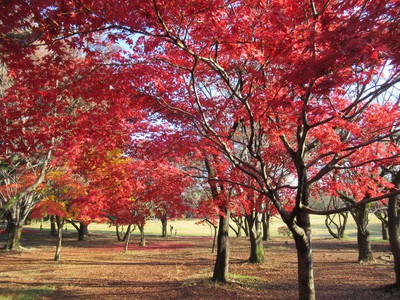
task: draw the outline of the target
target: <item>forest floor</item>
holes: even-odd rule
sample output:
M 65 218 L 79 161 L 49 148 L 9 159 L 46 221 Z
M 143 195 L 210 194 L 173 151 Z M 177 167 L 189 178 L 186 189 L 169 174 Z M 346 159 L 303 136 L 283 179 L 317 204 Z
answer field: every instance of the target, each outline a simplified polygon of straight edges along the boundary
M 17 252 L 0 251 L 0 299 L 253 299 L 294 299 L 298 298 L 296 253 L 294 242 L 289 238 L 275 238 L 271 241 L 265 242 L 265 262 L 260 264 L 249 264 L 246 260 L 249 255 L 249 242 L 247 238 L 231 238 L 230 273 L 230 282 L 226 284 L 215 284 L 209 281 L 212 274 L 215 255 L 211 253 L 212 240 L 208 237 L 175 237 L 169 238 L 147 237 L 147 247 L 139 247 L 137 237 L 133 236 L 128 252 L 124 252 L 124 244 L 116 241 L 116 237 L 110 234 L 91 234 L 86 241 L 78 242 L 75 234 L 68 232 L 65 237 L 60 262 L 53 261 L 55 249 L 55 239 L 48 232 L 30 229 L 24 232 L 22 243 L 24 250 Z M 317 299 L 399 299 L 400 291 L 386 287 L 395 281 L 392 258 L 388 249 L 388 243 L 373 243 L 374 262 L 363 264 L 357 263 L 357 249 L 355 240 L 322 239 L 313 241 L 314 253 L 315 284 Z M 6 236 L 4 232 L 0 236 L 0 247 L 5 240 Z

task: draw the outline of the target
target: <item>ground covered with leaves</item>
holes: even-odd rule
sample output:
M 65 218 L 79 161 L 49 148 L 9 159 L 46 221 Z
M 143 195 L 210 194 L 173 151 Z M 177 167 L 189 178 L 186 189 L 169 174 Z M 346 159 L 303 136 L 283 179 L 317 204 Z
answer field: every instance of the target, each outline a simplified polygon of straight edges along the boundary
M 215 284 L 210 281 L 215 257 L 211 252 L 212 240 L 208 237 L 175 237 L 169 238 L 147 237 L 147 247 L 139 247 L 137 237 L 133 237 L 128 252 L 124 252 L 124 245 L 111 234 L 91 234 L 86 241 L 78 242 L 75 235 L 69 232 L 65 238 L 60 262 L 53 261 L 55 249 L 55 238 L 49 236 L 47 231 L 30 230 L 25 232 L 22 243 L 25 249 L 18 252 L 0 252 L 1 264 L 0 299 L 297 299 L 297 271 L 295 246 L 291 238 L 276 238 L 266 243 L 266 262 L 259 264 L 249 264 L 246 260 L 249 255 L 249 242 L 247 238 L 231 238 L 230 282 L 226 284 Z M 317 299 L 397 299 L 400 295 L 398 290 L 388 289 L 388 285 L 394 282 L 393 264 L 387 243 L 373 243 L 375 261 L 367 264 L 358 264 L 356 242 L 352 240 L 342 240 L 325 239 L 314 240 L 315 276 Z M 6 237 L 3 232 L 0 236 L 0 243 L 4 242 Z

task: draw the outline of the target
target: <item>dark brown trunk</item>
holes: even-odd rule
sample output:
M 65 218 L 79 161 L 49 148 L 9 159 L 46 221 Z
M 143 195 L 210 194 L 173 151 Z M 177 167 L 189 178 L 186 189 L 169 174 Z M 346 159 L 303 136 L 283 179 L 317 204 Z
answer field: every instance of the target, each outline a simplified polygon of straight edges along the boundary
M 243 227 L 246 237 L 249 237 L 249 232 L 250 230 L 249 225 L 246 218 L 245 217 L 244 224 L 244 229 Z
M 57 261 L 61 260 L 60 259 L 61 250 L 62 242 L 62 231 L 64 223 L 64 219 L 57 216 L 56 218 L 57 230 L 57 240 L 56 251 L 54 260 Z
M 162 215 L 161 219 L 162 229 L 162 237 L 167 237 L 167 214 L 163 214 L 165 215 Z
M 316 296 L 315 295 L 313 268 L 312 245 L 311 232 L 309 213 L 302 211 L 298 213 L 296 218 L 296 222 L 292 224 L 289 227 L 293 235 L 295 242 L 297 251 L 298 265 L 298 273 L 299 295 L 299 300 L 315 300 Z
M 211 237 L 213 237 L 212 252 L 210 253 L 214 253 L 215 251 L 216 242 L 217 236 L 217 230 L 218 226 L 214 225 L 214 223 L 209 220 L 210 219 L 204 218 L 205 222 L 210 226 L 211 232 Z
M 212 253 L 215 253 L 215 249 L 217 240 L 217 230 L 218 226 L 214 226 L 213 224 L 212 228 L 213 226 L 213 240 L 212 249 Z
M 212 281 L 225 283 L 228 281 L 229 263 L 229 255 L 230 251 L 229 244 L 229 228 L 230 212 L 225 210 L 225 216 L 220 215 L 219 221 L 219 225 L 217 241 L 217 256 L 213 274 Z
M 262 219 L 263 235 L 262 240 L 266 241 L 270 239 L 270 219 L 271 217 L 269 212 L 264 212 L 266 213 L 263 213 Z
M 126 230 L 124 237 L 123 236 L 122 241 L 124 241 L 125 242 L 127 238 L 129 238 L 131 233 L 133 232 L 131 231 L 134 231 L 136 227 L 134 226 L 132 230 L 131 227 L 132 229 L 132 224 L 129 224 L 127 228 L 127 232 Z
M 400 208 L 399 203 L 399 196 L 393 196 L 389 198 L 388 205 L 388 225 L 389 241 L 394 260 L 395 282 L 395 286 L 400 289 L 400 216 L 399 212 Z M 398 188 L 400 184 L 400 173 L 398 173 L 393 180 L 393 182 Z
M 342 225 L 339 229 L 338 232 L 339 238 L 342 239 L 344 238 L 345 231 L 347 226 L 348 216 L 348 212 L 344 213 L 342 213 L 341 216 L 343 220 Z
M 115 225 L 116 227 L 116 233 L 117 239 L 118 241 L 122 241 L 122 232 L 120 232 L 119 227 L 119 225 Z
M 325 219 L 325 225 L 330 235 L 336 239 L 342 239 L 344 236 L 345 231 L 347 224 L 348 214 L 347 212 L 345 213 L 340 213 L 331 215 L 327 215 Z
M 368 229 L 368 210 L 366 205 L 362 205 L 356 208 L 355 208 L 352 214 L 354 218 L 357 225 L 357 237 L 358 251 L 359 253 L 358 258 L 358 262 L 368 262 L 373 260 L 373 254 L 371 249 L 370 238 L 370 233 Z
M 80 222 L 80 224 L 78 232 L 78 241 L 83 241 L 86 235 L 87 237 L 88 235 L 88 225 L 84 224 L 85 223 Z
M 388 227 L 387 222 L 381 222 L 381 229 L 382 235 L 382 239 L 386 241 L 389 239 L 388 234 Z
M 50 235 L 53 236 L 57 236 L 58 232 L 57 234 L 57 229 L 55 216 L 51 216 L 50 219 Z

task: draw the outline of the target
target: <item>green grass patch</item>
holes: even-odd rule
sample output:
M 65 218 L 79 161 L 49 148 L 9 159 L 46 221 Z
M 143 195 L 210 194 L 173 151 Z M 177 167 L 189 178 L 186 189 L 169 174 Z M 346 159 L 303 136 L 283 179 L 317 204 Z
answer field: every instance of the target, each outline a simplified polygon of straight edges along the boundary
M 43 285 L 45 286 L 31 287 L 25 287 L 9 289 L 0 289 L 0 300 L 27 300 L 38 299 L 42 297 L 47 296 L 52 294 L 56 288 L 55 286 L 47 286 Z
M 259 277 L 253 276 L 244 275 L 232 273 L 230 273 L 229 276 L 230 279 L 233 279 L 243 281 L 258 281 L 259 279 Z

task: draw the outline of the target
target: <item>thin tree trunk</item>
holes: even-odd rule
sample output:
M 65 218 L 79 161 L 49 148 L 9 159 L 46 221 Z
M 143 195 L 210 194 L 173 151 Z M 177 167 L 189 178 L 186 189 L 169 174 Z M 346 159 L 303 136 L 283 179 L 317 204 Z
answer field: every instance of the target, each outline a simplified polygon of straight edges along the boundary
M 315 300 L 316 296 L 315 295 L 313 268 L 312 245 L 311 230 L 309 214 L 303 211 L 298 213 L 295 224 L 290 224 L 289 228 L 293 234 L 297 251 L 298 267 L 299 300 Z
M 146 245 L 144 230 L 144 225 L 139 225 L 138 228 L 139 226 L 140 234 L 140 241 L 139 245 L 145 247 L 143 246 L 147 246 Z
M 343 219 L 342 225 L 339 229 L 338 234 L 339 234 L 339 238 L 342 239 L 344 238 L 345 231 L 347 226 L 348 216 L 348 212 L 345 212 L 340 214 Z
M 270 239 L 270 219 L 271 217 L 269 212 L 264 212 L 262 216 L 262 223 L 263 233 L 262 240 L 266 241 Z
M 167 214 L 165 213 L 166 214 L 162 215 L 161 219 L 162 229 L 162 237 L 167 237 Z
M 122 241 L 124 241 L 125 242 L 129 235 L 130 238 L 130 235 L 136 228 L 135 224 L 132 230 L 131 227 L 132 229 L 132 224 L 129 224 L 127 228 L 127 230 L 123 238 L 122 237 Z
M 213 235 L 212 253 L 212 254 L 215 253 L 215 249 L 217 240 L 217 230 L 218 226 L 215 226 L 213 225 L 214 232 Z
M 117 239 L 118 241 L 122 241 L 122 234 L 119 230 L 119 225 L 117 224 L 115 225 L 116 229 L 116 233 Z
M 126 233 L 124 238 L 125 244 L 125 250 L 123 251 L 127 252 L 128 250 L 129 244 L 131 233 L 130 228 L 131 224 L 129 224 L 128 229 Z
M 217 236 L 217 230 L 218 226 L 215 225 L 207 218 L 204 219 L 210 227 L 211 231 L 211 236 L 213 237 L 212 252 L 211 251 L 212 255 L 215 251 L 216 242 Z
M 61 260 L 60 259 L 61 250 L 62 242 L 62 231 L 64 223 L 64 219 L 57 216 L 56 215 L 57 233 L 57 240 L 56 251 L 54 260 L 57 261 Z
M 244 229 L 243 227 L 246 237 L 249 237 L 249 232 L 250 230 L 249 225 L 246 218 L 245 217 L 244 224 Z
M 382 239 L 386 241 L 389 239 L 388 236 L 388 226 L 386 222 L 381 221 L 381 225 Z
M 217 242 L 217 256 L 213 274 L 212 281 L 225 283 L 228 281 L 229 261 L 229 255 L 230 251 L 229 246 L 229 227 L 230 213 L 227 209 L 225 212 L 225 216 L 220 215 L 219 222 L 219 226 Z

